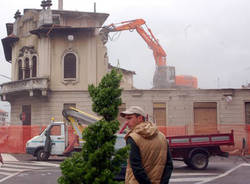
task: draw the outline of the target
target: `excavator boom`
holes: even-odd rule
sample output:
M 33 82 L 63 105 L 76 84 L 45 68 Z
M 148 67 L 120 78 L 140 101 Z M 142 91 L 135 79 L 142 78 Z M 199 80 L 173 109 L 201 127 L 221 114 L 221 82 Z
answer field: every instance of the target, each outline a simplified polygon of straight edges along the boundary
M 136 20 L 124 21 L 123 22 L 116 24 L 111 24 L 107 26 L 105 26 L 105 28 L 107 31 L 108 32 L 114 32 L 128 30 L 136 30 L 143 39 L 147 44 L 153 51 L 153 53 L 156 65 L 159 66 L 166 66 L 166 54 L 164 50 L 161 46 L 158 41 L 155 37 L 152 32 L 146 25 L 145 21 L 142 19 L 134 19 Z M 143 25 L 145 25 L 149 33 L 146 32 L 142 26 Z
M 103 35 L 103 42 L 106 43 L 108 39 L 108 33 L 111 32 L 115 32 L 127 30 L 131 31 L 136 30 L 146 43 L 153 52 L 154 60 L 155 58 L 156 68 L 153 80 L 153 87 L 156 88 L 169 88 L 184 87 L 197 88 L 197 78 L 192 76 L 188 77 L 181 77 L 175 76 L 175 69 L 174 67 L 170 67 L 166 65 L 166 58 L 167 54 L 166 53 L 159 43 L 158 39 L 156 39 L 156 38 L 152 32 L 148 27 L 143 19 L 134 19 L 136 20 L 125 21 L 118 23 L 109 25 L 104 27 L 101 31 Z M 147 28 L 145 30 L 143 26 Z

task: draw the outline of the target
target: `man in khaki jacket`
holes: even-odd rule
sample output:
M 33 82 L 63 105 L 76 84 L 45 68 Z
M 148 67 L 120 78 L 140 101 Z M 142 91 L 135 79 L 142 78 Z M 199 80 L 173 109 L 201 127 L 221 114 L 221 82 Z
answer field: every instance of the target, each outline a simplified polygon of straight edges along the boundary
M 164 135 L 160 132 L 154 124 L 150 122 L 145 122 L 145 113 L 143 109 L 137 106 L 132 106 L 125 111 L 123 111 L 120 115 L 126 119 L 129 131 L 125 137 L 126 143 L 130 145 L 130 152 L 126 171 L 125 184 L 168 184 L 173 168 L 172 159 L 168 148 L 168 144 L 166 139 Z

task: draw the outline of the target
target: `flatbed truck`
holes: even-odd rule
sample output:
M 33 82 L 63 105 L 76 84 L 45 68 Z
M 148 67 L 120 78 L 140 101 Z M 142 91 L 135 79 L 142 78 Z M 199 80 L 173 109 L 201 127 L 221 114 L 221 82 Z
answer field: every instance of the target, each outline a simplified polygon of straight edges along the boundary
M 183 161 L 188 166 L 194 169 L 206 169 L 207 166 L 209 161 L 209 157 L 212 156 L 218 156 L 227 157 L 230 155 L 226 152 L 223 152 L 220 148 L 220 146 L 230 146 L 234 145 L 234 140 L 233 131 L 232 129 L 231 133 L 216 134 L 200 135 L 176 136 L 172 137 L 165 137 L 168 139 L 170 151 L 174 160 L 178 160 Z

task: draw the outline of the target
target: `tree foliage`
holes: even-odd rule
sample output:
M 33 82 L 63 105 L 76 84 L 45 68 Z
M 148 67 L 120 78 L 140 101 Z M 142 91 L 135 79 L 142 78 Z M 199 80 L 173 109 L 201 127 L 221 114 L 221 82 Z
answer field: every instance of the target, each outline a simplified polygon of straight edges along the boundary
M 83 138 L 86 142 L 84 144 L 81 152 L 73 154 L 73 156 L 67 159 L 60 165 L 62 173 L 62 176 L 57 180 L 61 184 L 115 184 L 120 182 L 114 181 L 114 176 L 120 172 L 121 164 L 124 163 L 128 155 L 128 147 L 126 147 L 116 150 L 114 146 L 116 141 L 116 137 L 115 133 L 119 130 L 119 123 L 116 119 L 118 112 L 118 106 L 122 104 L 121 97 L 122 90 L 120 87 L 120 82 L 123 76 L 115 70 L 113 70 L 104 76 L 98 86 L 90 85 L 88 89 L 93 102 L 92 106 L 92 110 L 103 117 L 100 121 L 88 126 L 83 132 Z

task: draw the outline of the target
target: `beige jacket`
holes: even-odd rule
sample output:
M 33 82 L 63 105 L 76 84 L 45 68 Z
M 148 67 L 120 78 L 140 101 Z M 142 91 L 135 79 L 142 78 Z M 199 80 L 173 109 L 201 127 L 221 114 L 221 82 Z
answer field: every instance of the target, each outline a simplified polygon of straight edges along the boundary
M 150 180 L 152 184 L 159 184 L 165 167 L 167 156 L 167 141 L 165 137 L 152 122 L 144 122 L 139 124 L 134 128 L 135 129 L 129 131 L 125 137 L 126 141 L 128 137 L 131 137 L 139 148 L 140 150 L 141 157 L 142 161 L 142 165 Z M 128 165 L 127 167 L 125 180 L 125 184 L 138 184 L 138 182 L 133 174 L 129 161 L 128 160 Z

